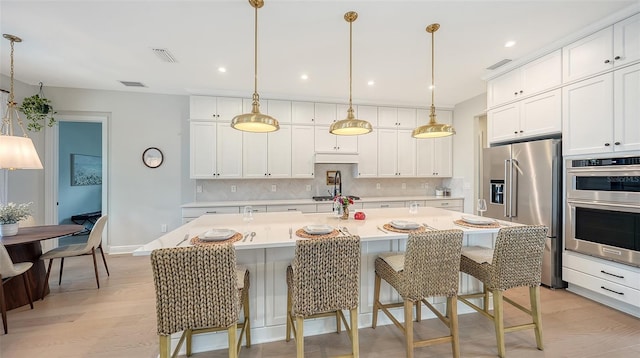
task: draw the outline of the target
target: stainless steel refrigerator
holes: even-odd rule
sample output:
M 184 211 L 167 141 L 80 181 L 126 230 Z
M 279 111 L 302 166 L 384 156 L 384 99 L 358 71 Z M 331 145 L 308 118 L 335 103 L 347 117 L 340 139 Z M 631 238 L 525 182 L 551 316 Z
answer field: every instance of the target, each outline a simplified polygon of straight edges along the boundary
M 487 210 L 484 216 L 529 225 L 546 225 L 549 229 L 544 252 L 542 275 L 542 284 L 555 288 L 566 287 L 561 274 L 562 270 L 561 263 L 562 254 L 561 205 L 562 171 L 561 142 L 558 138 L 510 144 L 483 149 L 482 197 L 487 201 Z

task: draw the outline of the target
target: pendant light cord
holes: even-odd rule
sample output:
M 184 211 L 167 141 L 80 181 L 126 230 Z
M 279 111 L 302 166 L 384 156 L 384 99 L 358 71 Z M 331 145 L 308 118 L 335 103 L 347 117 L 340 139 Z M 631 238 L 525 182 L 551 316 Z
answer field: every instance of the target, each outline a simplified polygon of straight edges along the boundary
M 431 74 L 432 78 L 431 89 L 431 107 L 435 106 L 434 105 L 435 82 L 434 75 L 434 34 L 435 30 L 434 32 L 431 32 L 432 39 L 431 48 Z
M 352 106 L 352 29 L 353 21 L 349 22 L 350 29 L 349 46 L 349 59 L 350 57 L 349 66 L 349 107 L 351 110 Z
M 257 90 L 258 68 L 257 62 L 258 54 L 257 55 L 258 49 L 257 41 L 258 33 L 258 8 L 256 5 L 255 9 L 254 24 L 254 82 L 253 105 L 258 104 L 259 100 L 259 96 Z

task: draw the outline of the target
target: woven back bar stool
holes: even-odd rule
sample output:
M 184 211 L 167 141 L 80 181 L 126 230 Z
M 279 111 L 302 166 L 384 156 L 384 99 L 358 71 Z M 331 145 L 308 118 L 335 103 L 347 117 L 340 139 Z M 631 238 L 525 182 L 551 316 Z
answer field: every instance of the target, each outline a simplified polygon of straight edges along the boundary
M 460 256 L 463 236 L 463 230 L 446 230 L 444 231 L 430 231 L 419 233 L 410 233 L 408 238 L 406 252 L 383 254 L 375 260 L 375 276 L 373 318 L 372 327 L 376 329 L 378 311 L 382 310 L 397 327 L 401 330 L 405 337 L 406 357 L 414 357 L 414 348 L 427 346 L 440 343 L 451 342 L 454 357 L 459 357 L 457 305 L 456 297 L 458 292 Z M 413 325 L 413 308 L 415 304 L 417 321 L 421 321 L 421 306 L 423 302 L 450 330 L 450 334 L 447 336 L 418 341 L 414 340 Z M 391 285 L 402 298 L 404 302 L 383 304 L 380 301 L 380 286 L 383 279 Z M 444 315 L 426 300 L 426 297 L 443 296 L 447 297 L 446 311 Z M 394 307 L 404 307 L 404 325 L 399 322 L 388 309 Z
M 521 226 L 502 228 L 498 233 L 494 249 L 475 247 L 463 247 L 460 268 L 461 272 L 471 275 L 483 283 L 483 292 L 479 293 L 459 296 L 457 299 L 494 321 L 499 357 L 505 357 L 505 350 L 504 333 L 526 329 L 534 329 L 538 349 L 543 350 L 539 287 L 541 282 L 542 261 L 546 236 L 548 228 L 544 226 Z M 529 315 L 532 321 L 528 323 L 509 327 L 504 327 L 503 308 L 503 300 Z M 529 286 L 530 309 L 526 308 L 503 295 L 504 291 L 512 288 Z M 483 304 L 482 308 L 469 301 L 472 298 L 483 298 Z M 489 293 L 493 294 L 493 315 L 489 313 Z
M 151 258 L 156 296 L 157 327 L 160 343 L 160 358 L 176 357 L 186 337 L 187 343 L 187 356 L 191 355 L 192 335 L 202 333 L 225 330 L 228 332 L 229 358 L 237 358 L 241 345 L 242 339 L 246 334 L 246 346 L 250 348 L 249 300 L 248 296 L 249 284 L 249 271 L 242 267 L 236 266 L 236 255 L 233 244 L 218 244 L 212 245 L 159 249 L 152 251 Z M 183 331 L 173 354 L 171 348 L 171 334 Z M 238 322 L 241 308 L 244 308 L 242 323 Z M 241 329 L 239 337 L 236 339 L 238 329 Z
M 335 316 L 337 332 L 341 332 L 341 322 L 343 323 L 352 343 L 352 350 L 350 354 L 340 357 L 359 357 L 358 316 L 359 286 L 361 254 L 360 249 L 360 238 L 356 236 L 342 236 L 323 239 L 297 240 L 293 263 L 287 269 L 287 309 L 286 342 L 290 341 L 292 330 L 295 338 L 298 358 L 304 357 L 304 319 L 331 316 Z M 347 323 L 343 310 L 350 310 L 350 324 Z

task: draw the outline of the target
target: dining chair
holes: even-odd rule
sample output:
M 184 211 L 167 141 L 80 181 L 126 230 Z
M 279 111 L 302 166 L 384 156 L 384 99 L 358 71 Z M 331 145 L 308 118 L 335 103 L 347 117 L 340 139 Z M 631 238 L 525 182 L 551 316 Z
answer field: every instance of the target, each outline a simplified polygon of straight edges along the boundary
M 157 249 L 151 252 L 151 259 L 156 297 L 157 330 L 160 348 L 160 358 L 175 357 L 186 337 L 187 345 L 186 350 L 187 356 L 191 355 L 192 336 L 196 334 L 226 330 L 228 334 L 228 354 L 230 358 L 236 358 L 239 353 L 243 336 L 246 337 L 246 346 L 251 347 L 249 299 L 249 271 L 245 268 L 236 265 L 236 253 L 233 244 L 213 244 L 211 245 Z M 173 354 L 171 348 L 171 334 L 183 332 Z M 243 321 L 239 323 L 239 312 L 243 309 Z M 240 335 L 236 341 L 237 329 L 241 329 Z
M 404 335 L 405 342 L 406 358 L 414 357 L 414 349 L 441 343 L 451 342 L 454 357 L 460 357 L 459 344 L 457 306 L 457 295 L 458 291 L 460 258 L 463 235 L 463 230 L 443 230 L 441 231 L 429 231 L 409 234 L 405 252 L 382 253 L 375 261 L 374 304 L 372 322 L 372 328 L 376 328 L 377 323 L 378 311 L 382 311 Z M 416 307 L 416 321 L 421 322 L 421 306 L 423 302 L 449 329 L 449 335 L 441 337 L 415 341 L 413 329 L 413 308 Z M 380 300 L 380 291 L 382 279 L 390 284 L 402 298 L 402 302 L 382 304 Z M 447 299 L 444 315 L 425 298 L 444 295 Z M 397 320 L 388 309 L 396 307 L 404 307 L 404 325 Z
M 294 336 L 298 358 L 304 358 L 304 319 L 335 316 L 337 332 L 341 332 L 341 324 L 343 322 L 352 344 L 351 352 L 348 357 L 359 357 L 358 320 L 358 304 L 359 298 L 361 254 L 359 236 L 338 236 L 338 237 L 304 240 L 297 240 L 293 262 L 286 270 L 287 290 L 287 307 L 286 342 L 290 341 L 292 331 Z M 349 310 L 350 320 L 349 325 L 342 310 Z
M 55 248 L 43 254 L 40 258 L 43 260 L 49 259 L 48 269 L 43 284 L 41 297 L 44 299 L 46 287 L 47 287 L 53 261 L 56 257 L 61 259 L 60 264 L 59 285 L 60 285 L 63 271 L 64 261 L 65 257 L 71 257 L 88 255 L 92 255 L 93 259 L 94 271 L 98 289 L 100 288 L 100 284 L 96 258 L 96 250 L 101 244 L 103 231 L 107 221 L 107 215 L 104 215 L 97 220 L 90 233 L 86 243 L 66 245 Z M 103 259 L 106 267 L 106 261 L 103 253 Z M 106 273 L 109 275 L 108 268 Z
M 537 348 L 543 350 L 540 298 L 540 290 L 543 254 L 548 227 L 542 226 L 519 226 L 502 228 L 498 232 L 494 249 L 477 247 L 463 247 L 460 267 L 460 271 L 476 278 L 483 283 L 483 292 L 461 295 L 458 299 L 493 321 L 495 328 L 499 357 L 505 357 L 505 346 L 504 333 L 528 329 L 533 329 L 535 333 Z M 504 311 L 503 300 L 527 314 L 532 319 L 530 323 L 507 327 L 504 326 Z M 525 307 L 504 296 L 504 291 L 514 288 L 529 286 L 530 309 Z M 471 302 L 471 298 L 482 298 L 484 303 L 482 308 Z M 493 294 L 493 314 L 489 313 L 489 293 Z
M 4 284 L 15 277 L 22 276 L 23 282 L 31 309 L 33 309 L 33 303 L 30 286 L 30 282 L 27 271 L 33 266 L 33 263 L 29 262 L 14 263 L 8 253 L 4 245 L 0 242 L 0 279 L 2 282 L 2 287 L 0 287 L 0 306 L 3 323 L 4 333 L 8 334 L 8 329 L 5 298 L 4 295 Z

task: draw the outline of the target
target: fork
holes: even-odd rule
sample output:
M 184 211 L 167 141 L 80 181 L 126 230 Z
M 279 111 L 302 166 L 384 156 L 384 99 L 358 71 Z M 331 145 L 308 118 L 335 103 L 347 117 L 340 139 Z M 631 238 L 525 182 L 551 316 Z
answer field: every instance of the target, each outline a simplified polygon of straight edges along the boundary
M 348 235 L 352 235 L 351 234 L 346 226 L 343 226 L 342 229 L 343 232 Z
M 292 239 L 292 227 L 290 227 L 289 230 L 289 238 Z

